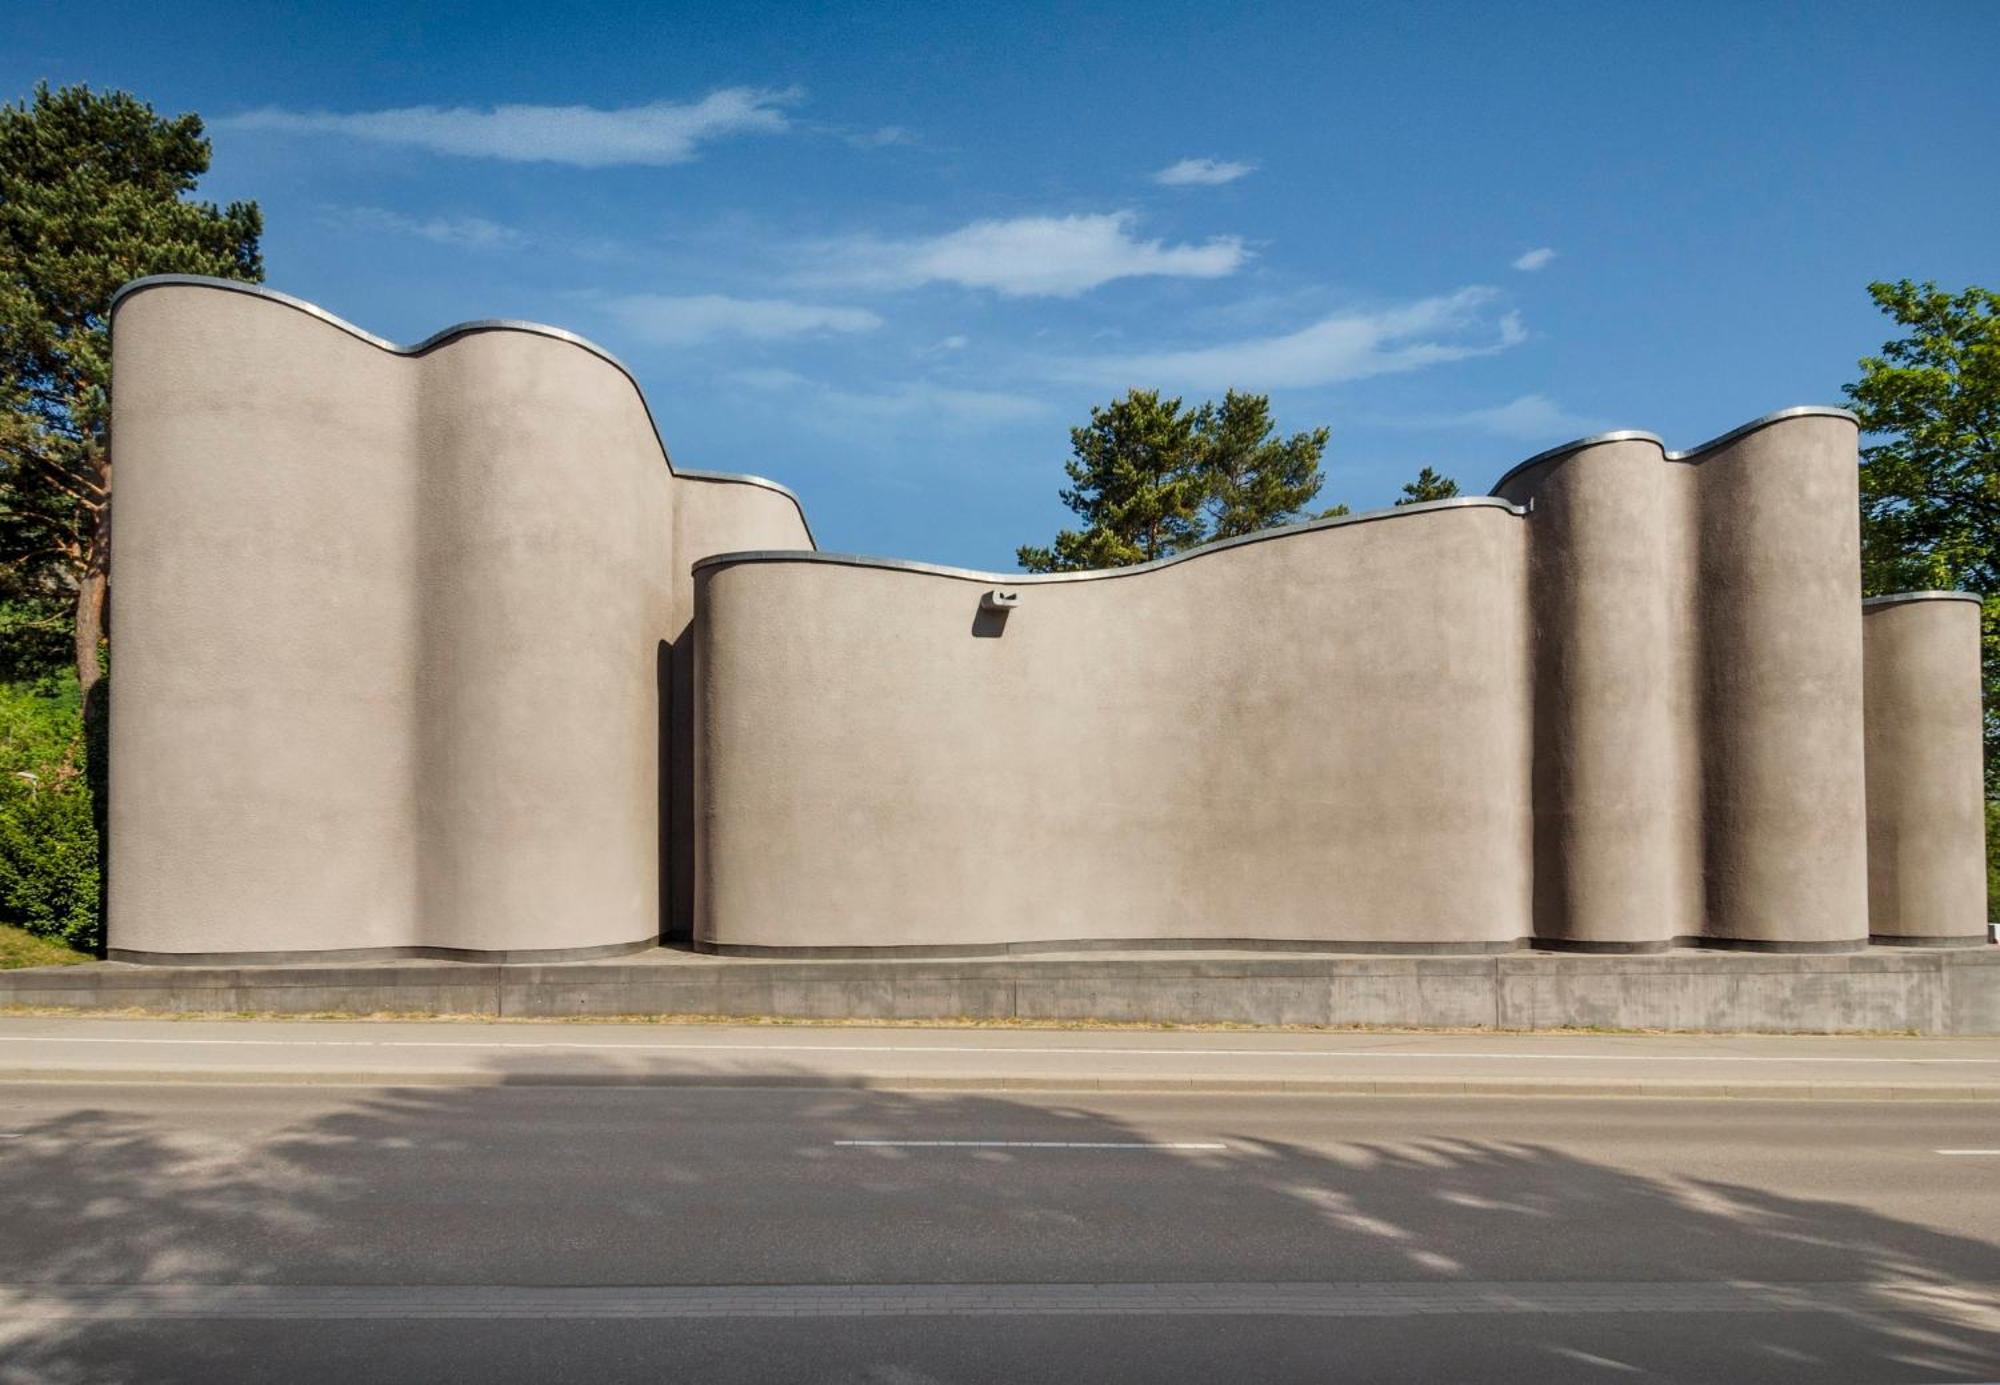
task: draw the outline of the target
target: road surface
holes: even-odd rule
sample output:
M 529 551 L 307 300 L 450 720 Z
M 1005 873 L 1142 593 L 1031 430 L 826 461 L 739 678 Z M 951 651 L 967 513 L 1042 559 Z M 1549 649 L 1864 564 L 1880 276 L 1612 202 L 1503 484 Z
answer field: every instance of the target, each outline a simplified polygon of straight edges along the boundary
M 2000 1106 L 1976 1101 L 1404 1096 L 1242 1091 L 892 1090 L 781 1049 L 761 1062 L 793 1085 L 722 1087 L 584 1078 L 626 1072 L 626 1051 L 552 1050 L 579 1080 L 418 1081 L 405 1078 L 348 1083 L 180 1081 L 51 1080 L 0 1085 L 0 1382 L 110 1380 L 654 1380 L 940 1382 L 1063 1380 L 1975 1381 L 2000 1379 Z M 1035 1035 L 1053 1048 L 1214 1046 L 1222 1036 L 1284 1051 L 1392 1036 Z M 919 1040 L 942 1032 L 771 1031 L 778 1040 Z M 715 1031 L 626 1030 L 627 1036 L 721 1040 Z M 971 1037 L 996 1049 L 1035 1047 L 1003 1031 Z M 1907 1054 L 1976 1057 L 1980 1046 L 1933 1045 Z M 422 1026 L 435 1039 L 507 1028 Z M 1874 1055 L 1866 1042 L 1811 1058 Z M 516 1026 L 546 1042 L 570 1027 Z M 1003 1052 L 959 1063 L 1004 1070 Z M 1570 1062 L 1608 1041 L 1576 1038 Z M 1637 1040 L 1616 1061 L 1647 1062 Z

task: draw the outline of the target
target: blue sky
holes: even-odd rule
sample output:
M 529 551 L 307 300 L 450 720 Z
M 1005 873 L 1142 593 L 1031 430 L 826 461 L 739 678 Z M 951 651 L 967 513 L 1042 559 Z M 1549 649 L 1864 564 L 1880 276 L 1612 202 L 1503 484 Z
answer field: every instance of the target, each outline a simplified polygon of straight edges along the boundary
M 1332 426 L 1322 503 L 1382 506 L 1425 463 L 1480 491 L 1514 460 L 1568 437 L 1609 427 L 1647 427 L 1683 447 L 1778 406 L 1830 401 L 1887 333 L 1863 286 L 1885 276 L 2000 285 L 2000 4 L 1329 5 L 985 4 L 527 6 L 83 4 L 7 4 L 0 92 L 18 98 L 38 79 L 132 89 L 165 111 L 199 110 L 216 144 L 205 196 L 262 203 L 268 282 L 400 341 L 470 317 L 527 317 L 580 331 L 634 366 L 677 462 L 783 479 L 803 495 L 823 547 L 1001 568 L 1068 518 L 1057 499 L 1069 426 L 1131 384 L 1217 398 L 1229 386 L 1269 393 L 1286 429 Z

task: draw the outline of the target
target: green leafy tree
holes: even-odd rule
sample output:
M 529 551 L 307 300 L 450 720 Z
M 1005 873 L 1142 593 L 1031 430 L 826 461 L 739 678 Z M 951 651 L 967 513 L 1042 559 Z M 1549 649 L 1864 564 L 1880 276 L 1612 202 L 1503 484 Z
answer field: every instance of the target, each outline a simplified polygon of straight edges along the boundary
M 251 281 L 261 280 L 261 214 L 253 202 L 219 207 L 187 198 L 211 160 L 201 121 L 192 113 L 165 119 L 130 94 L 42 84 L 29 101 L 0 107 L 0 631 L 17 663 L 49 658 L 64 643 L 85 699 L 100 678 L 110 566 L 112 463 L 107 435 L 110 358 L 107 314 L 112 293 L 124 282 L 153 273 L 193 273 Z
M 1952 295 L 1931 282 L 1870 283 L 1870 298 L 1907 333 L 1884 344 L 1879 355 L 1862 358 L 1860 379 L 1844 388 L 1865 433 L 1860 477 L 1864 591 L 1869 594 L 1928 589 L 1965 589 L 1983 596 L 1983 659 L 1986 694 L 1986 774 L 1989 797 L 2000 796 L 2000 294 L 1974 286 Z
M 1071 431 L 1072 458 L 1064 465 L 1072 485 L 1061 492 L 1064 503 L 1085 523 L 1081 529 L 1060 531 L 1051 546 L 1023 546 L 1016 551 L 1020 566 L 1033 573 L 1128 566 L 1184 551 L 1207 542 L 1294 521 L 1322 486 L 1319 462 L 1329 435 L 1325 428 L 1284 438 L 1276 434 L 1267 397 L 1229 391 L 1222 403 L 1188 408 L 1180 398 L 1162 399 L 1157 391 L 1135 389 L 1104 407 L 1092 409 L 1090 423 Z
M 1230 389 L 1221 405 L 1204 404 L 1197 420 L 1198 462 L 1207 479 L 1207 495 L 1204 503 L 1210 540 L 1234 537 L 1294 521 L 1320 491 L 1324 478 L 1319 465 L 1330 435 L 1326 427 L 1285 437 L 1277 436 L 1268 396 L 1244 394 Z
M 1402 487 L 1402 497 L 1393 502 L 1396 507 L 1457 497 L 1461 493 L 1455 480 L 1442 475 L 1429 466 L 1424 466 L 1416 478 Z

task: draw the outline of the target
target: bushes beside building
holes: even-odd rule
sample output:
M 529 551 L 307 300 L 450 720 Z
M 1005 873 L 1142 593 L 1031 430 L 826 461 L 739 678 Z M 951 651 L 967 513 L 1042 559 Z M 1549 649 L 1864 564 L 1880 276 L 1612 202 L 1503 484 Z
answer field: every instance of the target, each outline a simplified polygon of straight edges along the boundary
M 101 879 L 89 751 L 80 696 L 74 675 L 67 672 L 31 682 L 0 683 L 0 921 L 85 951 L 99 946 Z

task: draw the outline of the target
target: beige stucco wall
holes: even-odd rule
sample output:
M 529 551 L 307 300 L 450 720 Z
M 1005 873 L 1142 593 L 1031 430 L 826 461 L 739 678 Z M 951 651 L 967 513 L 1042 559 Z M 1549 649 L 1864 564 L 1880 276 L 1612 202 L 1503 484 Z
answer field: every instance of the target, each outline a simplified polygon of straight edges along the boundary
M 852 949 L 1215 942 L 1457 950 L 1719 946 L 1837 949 L 1877 940 L 1971 941 L 1984 917 L 1977 606 L 1945 599 L 1861 606 L 1853 422 L 1835 410 L 1788 410 L 1684 455 L 1643 434 L 1610 434 L 1532 458 L 1485 497 L 1275 531 L 1135 570 L 1026 579 L 816 553 L 795 498 L 768 483 L 673 470 L 632 378 L 599 350 L 551 329 L 476 323 L 402 350 L 291 299 L 212 284 L 153 282 L 116 306 L 110 943 L 117 955 L 181 958 L 350 951 L 499 956 L 604 951 L 679 935 L 722 949 Z M 1020 595 L 1006 616 L 980 610 L 993 588 Z
M 1663 946 L 1684 939 L 1724 946 L 1852 947 L 1868 935 L 1855 426 L 1832 410 L 1779 417 L 1684 455 L 1645 435 L 1615 435 L 1515 469 L 1497 491 L 1534 509 L 1528 520 L 1536 643 L 1537 932 L 1544 940 L 1579 947 Z
M 730 946 L 981 946 L 1054 940 L 1242 939 L 1507 947 L 1528 933 L 1528 733 L 1523 529 L 1507 505 L 1489 500 L 1255 543 L 1147 572 L 1072 582 L 1003 583 L 1022 598 L 1003 623 L 978 612 L 993 579 L 800 560 L 728 562 L 698 570 L 700 938 Z
M 1870 930 L 1878 939 L 1923 942 L 1960 939 L 1983 929 L 1988 918 L 1984 858 L 1984 792 L 1981 771 L 1980 605 L 1974 600 L 1927 593 L 1869 601 L 1864 612 L 1867 725 L 1867 814 Z
M 641 946 L 660 934 L 672 761 L 670 646 L 685 635 L 694 557 L 741 544 L 811 543 L 795 501 L 764 486 L 674 476 L 631 378 L 600 354 L 550 334 L 501 327 L 464 332 L 410 355 L 271 296 L 168 283 L 127 295 L 116 308 L 114 442 L 120 489 L 115 543 L 110 935 L 119 952 L 180 954 L 405 949 L 510 953 Z
M 1614 435 L 1551 452 L 1506 476 L 1497 493 L 1517 506 L 1407 511 L 1274 534 L 1145 569 L 1054 580 L 984 576 L 820 555 L 732 554 L 699 566 L 700 940 L 722 948 L 984 947 L 1077 940 L 1232 940 L 1461 948 L 1527 943 L 1590 950 L 1649 950 L 1683 944 L 1824 951 L 1862 946 L 1871 932 L 1854 424 L 1835 410 L 1794 410 L 1682 455 L 1643 434 Z M 1911 871 L 1955 901 L 1945 935 L 1970 942 L 1982 931 L 1966 883 L 1981 866 L 1961 781 L 1978 771 L 1977 660 L 1960 643 L 1929 652 L 1957 669 L 1951 693 L 1900 734 L 1955 765 L 1953 827 Z M 1000 584 L 1022 600 L 998 631 L 970 628 L 980 593 Z M 1913 656 L 1892 650 L 1879 658 L 1921 682 Z M 1881 698 L 1876 721 L 1905 715 Z

